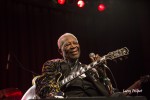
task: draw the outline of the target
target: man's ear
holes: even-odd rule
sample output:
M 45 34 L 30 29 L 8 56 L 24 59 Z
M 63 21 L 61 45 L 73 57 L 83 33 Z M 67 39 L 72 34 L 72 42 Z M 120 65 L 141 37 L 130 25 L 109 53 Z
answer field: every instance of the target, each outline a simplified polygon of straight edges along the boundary
M 61 49 L 58 49 L 58 51 L 62 56 L 62 52 Z

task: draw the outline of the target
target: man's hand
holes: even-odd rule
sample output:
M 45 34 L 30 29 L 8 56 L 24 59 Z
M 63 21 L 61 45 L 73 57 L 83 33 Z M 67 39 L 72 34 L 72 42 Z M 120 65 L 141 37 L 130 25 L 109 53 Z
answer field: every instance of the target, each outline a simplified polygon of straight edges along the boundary
M 92 52 L 89 56 L 92 62 L 102 59 L 101 58 L 98 53 L 97 55 L 96 53 L 96 55 L 93 53 Z

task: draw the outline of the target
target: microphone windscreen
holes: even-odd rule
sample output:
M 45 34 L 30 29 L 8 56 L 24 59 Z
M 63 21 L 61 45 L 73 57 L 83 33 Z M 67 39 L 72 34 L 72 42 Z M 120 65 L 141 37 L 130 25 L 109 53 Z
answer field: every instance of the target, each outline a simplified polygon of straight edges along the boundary
M 94 53 L 90 53 L 89 56 L 90 57 L 94 57 L 96 55 Z

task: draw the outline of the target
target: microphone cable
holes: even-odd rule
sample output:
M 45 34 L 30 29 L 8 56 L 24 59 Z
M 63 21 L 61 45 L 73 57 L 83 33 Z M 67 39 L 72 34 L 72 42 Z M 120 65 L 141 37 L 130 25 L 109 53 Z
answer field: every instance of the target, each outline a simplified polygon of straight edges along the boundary
M 105 68 L 107 68 L 111 75 L 113 79 L 116 89 L 118 89 L 117 83 L 113 74 L 109 67 L 105 64 L 103 64 Z

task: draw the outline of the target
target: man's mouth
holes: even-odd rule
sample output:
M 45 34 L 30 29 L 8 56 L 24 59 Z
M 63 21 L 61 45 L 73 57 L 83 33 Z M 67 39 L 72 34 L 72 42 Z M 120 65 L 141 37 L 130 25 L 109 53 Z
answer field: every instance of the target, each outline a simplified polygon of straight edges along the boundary
M 75 55 L 78 54 L 78 50 L 74 51 L 71 51 L 71 54 Z

